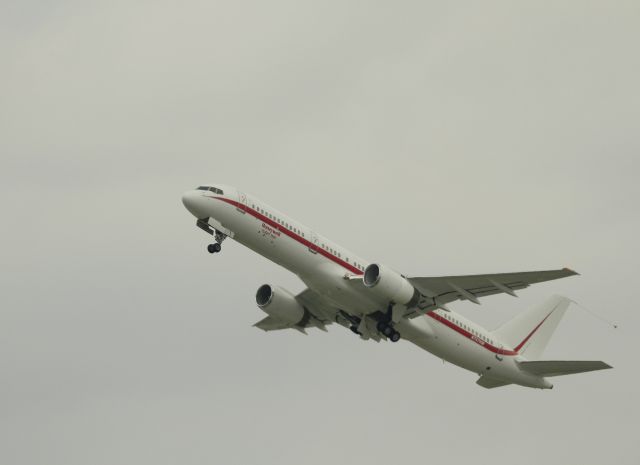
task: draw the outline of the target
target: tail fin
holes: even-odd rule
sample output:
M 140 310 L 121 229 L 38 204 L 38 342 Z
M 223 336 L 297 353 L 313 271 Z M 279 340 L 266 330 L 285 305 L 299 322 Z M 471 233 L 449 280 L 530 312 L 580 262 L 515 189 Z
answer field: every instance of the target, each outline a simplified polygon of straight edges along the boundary
M 493 332 L 497 339 L 508 345 L 521 354 L 526 354 L 529 359 L 535 359 L 541 356 L 551 337 L 572 300 L 562 296 L 555 295 L 544 302 L 517 316 L 500 327 Z

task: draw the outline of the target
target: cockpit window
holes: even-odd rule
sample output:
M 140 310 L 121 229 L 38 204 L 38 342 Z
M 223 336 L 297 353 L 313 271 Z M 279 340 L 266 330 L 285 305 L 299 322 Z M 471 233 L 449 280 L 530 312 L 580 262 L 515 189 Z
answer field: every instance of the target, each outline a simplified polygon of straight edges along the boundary
M 224 195 L 224 192 L 220 189 L 214 187 L 208 186 L 200 186 L 196 189 L 199 190 L 211 191 L 219 195 Z

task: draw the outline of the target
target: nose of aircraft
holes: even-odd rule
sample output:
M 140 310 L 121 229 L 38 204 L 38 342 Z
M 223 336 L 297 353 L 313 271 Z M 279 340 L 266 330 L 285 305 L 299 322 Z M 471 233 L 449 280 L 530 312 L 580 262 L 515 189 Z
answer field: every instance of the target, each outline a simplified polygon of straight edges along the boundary
M 203 198 L 200 191 L 195 190 L 191 190 L 185 192 L 182 196 L 182 201 L 186 209 L 191 213 L 197 218 L 204 218 L 208 215 L 204 212 L 203 205 Z

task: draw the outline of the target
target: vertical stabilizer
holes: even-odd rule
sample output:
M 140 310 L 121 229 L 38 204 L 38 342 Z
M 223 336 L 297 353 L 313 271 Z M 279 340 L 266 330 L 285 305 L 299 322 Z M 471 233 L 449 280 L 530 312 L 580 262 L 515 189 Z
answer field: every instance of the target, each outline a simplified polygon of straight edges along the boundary
M 556 295 L 542 303 L 517 316 L 492 332 L 496 338 L 516 351 L 530 359 L 536 359 L 541 356 L 551 337 L 572 300 L 562 296 Z

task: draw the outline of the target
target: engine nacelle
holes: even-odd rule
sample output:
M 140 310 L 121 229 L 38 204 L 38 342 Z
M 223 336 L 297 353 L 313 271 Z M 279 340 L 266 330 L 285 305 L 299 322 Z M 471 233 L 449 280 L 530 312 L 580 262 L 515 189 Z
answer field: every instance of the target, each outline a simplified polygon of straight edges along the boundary
M 295 298 L 290 292 L 280 287 L 266 284 L 260 287 L 256 294 L 256 302 L 259 308 L 269 315 L 292 325 L 300 323 L 305 318 L 305 309 Z
M 418 296 L 418 292 L 408 281 L 408 280 L 398 273 L 388 268 L 378 264 L 371 264 L 364 270 L 363 281 L 364 285 L 377 295 L 380 299 L 393 303 L 407 305 Z

